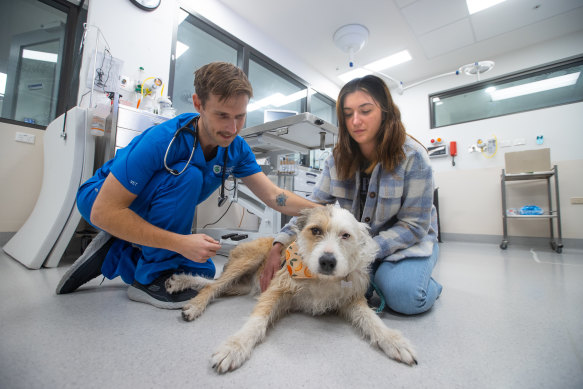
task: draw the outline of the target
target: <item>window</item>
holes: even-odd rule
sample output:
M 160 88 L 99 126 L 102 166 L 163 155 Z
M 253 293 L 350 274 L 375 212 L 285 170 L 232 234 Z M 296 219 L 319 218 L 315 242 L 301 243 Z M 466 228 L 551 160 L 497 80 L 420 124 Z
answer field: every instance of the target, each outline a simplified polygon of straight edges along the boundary
M 74 57 L 75 40 L 80 38 L 81 24 L 86 16 L 86 12 L 65 1 L 57 0 L 32 1 L 0 1 L 0 34 L 3 38 L 0 42 L 0 117 L 6 121 L 24 123 L 42 128 L 47 125 L 57 116 L 65 111 L 67 105 L 74 105 L 77 93 L 71 94 L 69 90 L 78 90 L 71 78 L 61 77 L 61 74 L 78 74 L 80 63 L 73 65 Z
M 254 95 L 249 104 L 246 127 L 250 127 L 264 123 L 264 111 L 268 109 L 287 110 L 300 113 L 306 112 L 311 97 L 312 109 L 309 111 L 329 122 L 335 123 L 334 101 L 318 93 L 309 95 L 307 83 L 243 42 L 205 20 L 180 8 L 178 19 L 179 23 L 175 43 L 175 60 L 170 72 L 171 98 L 177 113 L 192 112 L 193 78 L 194 71 L 204 64 L 215 61 L 225 61 L 235 64 L 245 71 L 253 87 Z
M 179 21 L 175 51 L 175 59 L 172 95 L 173 106 L 179 114 L 193 111 L 192 96 L 194 92 L 194 71 L 203 65 L 215 61 L 222 61 L 237 64 L 237 59 L 239 46 L 231 40 L 219 39 L 212 35 L 212 30 L 183 10 L 179 10 Z
M 310 103 L 310 107 L 309 112 L 330 123 L 337 126 L 336 107 L 335 101 L 334 101 L 319 93 L 316 93 L 311 96 Z
M 431 122 L 431 128 L 435 128 L 510 114 L 583 101 L 583 57 L 577 57 L 499 78 L 478 83 L 471 86 L 429 95 Z
M 249 62 L 249 72 L 248 76 L 254 90 L 254 96 L 251 100 L 248 107 L 247 124 L 247 128 L 264 123 L 264 110 L 271 109 L 285 110 L 300 113 L 306 111 L 305 107 L 307 98 L 307 87 L 295 80 L 282 74 L 277 69 L 254 57 Z
M 254 95 L 249 104 L 245 128 L 252 127 L 264 123 L 265 110 L 287 111 L 291 113 L 309 112 L 330 123 L 337 125 L 335 101 L 309 88 L 307 83 L 298 77 L 243 42 L 198 16 L 193 15 L 181 9 L 178 18 L 178 26 L 175 43 L 175 62 L 170 71 L 170 95 L 177 113 L 192 112 L 194 108 L 192 103 L 193 83 L 193 73 L 198 67 L 213 61 L 225 61 L 235 64 L 245 71 L 253 88 Z M 331 150 L 311 150 L 309 156 L 301 156 L 292 152 L 286 157 L 299 161 L 305 166 L 321 167 L 321 163 Z

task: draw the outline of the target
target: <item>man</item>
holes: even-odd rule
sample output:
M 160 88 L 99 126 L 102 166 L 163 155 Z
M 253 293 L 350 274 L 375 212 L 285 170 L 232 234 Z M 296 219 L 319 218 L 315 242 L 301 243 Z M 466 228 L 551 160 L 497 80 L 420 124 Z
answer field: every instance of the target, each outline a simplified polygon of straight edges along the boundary
M 57 294 L 71 293 L 80 286 L 101 274 L 110 279 L 120 276 L 129 285 L 128 294 L 130 299 L 150 304 L 160 308 L 177 309 L 197 294 L 193 290 L 170 295 L 163 284 L 174 273 L 191 273 L 213 278 L 216 269 L 211 259 L 221 247 L 217 241 L 205 234 L 191 234 L 191 228 L 196 207 L 218 188 L 230 174 L 241 179 L 249 189 L 270 207 L 288 215 L 297 215 L 301 209 L 317 205 L 276 186 L 261 171 L 249 146 L 238 134 L 245 122 L 247 106 L 252 94 L 252 88 L 245 74 L 233 64 L 216 62 L 202 67 L 195 72 L 193 103 L 198 114 L 187 113 L 146 130 L 97 171 L 95 175 L 80 187 L 77 196 L 77 205 L 84 218 L 101 231 L 81 256 L 65 274 L 57 287 Z

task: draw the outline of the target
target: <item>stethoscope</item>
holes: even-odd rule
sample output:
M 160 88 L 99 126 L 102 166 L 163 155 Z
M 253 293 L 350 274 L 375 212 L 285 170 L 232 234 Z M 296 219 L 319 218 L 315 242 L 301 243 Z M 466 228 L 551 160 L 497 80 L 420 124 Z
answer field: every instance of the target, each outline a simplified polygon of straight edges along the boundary
M 200 116 L 196 116 L 185 125 L 179 128 L 175 133 L 167 148 L 164 158 L 164 166 L 167 171 L 174 176 L 178 176 L 186 170 L 190 163 L 193 157 L 198 139 L 197 129 L 198 125 L 198 120 Z M 182 131 L 185 131 L 191 134 L 194 138 L 192 150 L 188 160 L 183 168 L 180 172 L 167 166 L 167 156 L 173 143 Z M 218 206 L 221 207 L 229 197 L 225 193 L 225 180 L 228 158 L 228 146 L 226 146 L 224 154 L 224 163 L 222 171 L 222 180 L 220 194 L 218 200 Z

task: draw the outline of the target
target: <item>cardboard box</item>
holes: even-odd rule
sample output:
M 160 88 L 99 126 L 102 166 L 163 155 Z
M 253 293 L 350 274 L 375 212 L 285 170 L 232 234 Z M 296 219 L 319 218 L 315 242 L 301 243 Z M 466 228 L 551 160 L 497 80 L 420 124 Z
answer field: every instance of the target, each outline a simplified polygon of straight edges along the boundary
M 509 152 L 505 153 L 505 164 L 506 174 L 512 174 L 536 172 L 549 171 L 551 170 L 550 152 L 550 148 L 544 148 L 542 149 L 531 150 L 516 152 Z

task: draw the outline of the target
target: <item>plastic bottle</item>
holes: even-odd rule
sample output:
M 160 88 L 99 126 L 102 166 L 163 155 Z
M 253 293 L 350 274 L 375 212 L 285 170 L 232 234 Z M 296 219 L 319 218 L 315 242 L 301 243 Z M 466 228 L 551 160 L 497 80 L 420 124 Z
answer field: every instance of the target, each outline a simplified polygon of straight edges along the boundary
M 172 109 L 172 103 L 168 96 L 163 96 L 165 97 L 160 97 L 158 100 L 158 114 L 165 117 L 171 118 L 175 117 L 175 111 L 173 107 Z
M 142 85 L 144 78 L 144 69 L 143 67 L 139 67 L 138 72 L 135 83 L 135 87 L 136 103 L 135 108 L 140 108 L 141 101 L 142 97 L 142 89 L 143 85 Z
M 154 99 L 151 95 L 146 95 L 145 97 L 144 95 L 140 104 L 139 109 L 149 112 L 154 113 L 156 113 L 156 103 Z

